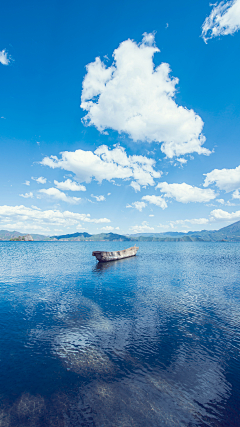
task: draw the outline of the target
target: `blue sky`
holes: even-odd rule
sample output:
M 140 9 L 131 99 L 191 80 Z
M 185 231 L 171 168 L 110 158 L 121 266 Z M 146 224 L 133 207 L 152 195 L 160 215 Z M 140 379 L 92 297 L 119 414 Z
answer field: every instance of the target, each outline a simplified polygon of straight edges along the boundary
M 18 2 L 9 0 L 1 3 L 0 67 L 0 142 L 1 146 L 0 169 L 0 229 L 56 234 L 84 231 L 91 233 L 110 231 L 119 233 L 182 231 L 220 228 L 240 219 L 240 120 L 239 50 L 240 38 L 240 0 L 212 5 L 205 1 L 100 2 Z

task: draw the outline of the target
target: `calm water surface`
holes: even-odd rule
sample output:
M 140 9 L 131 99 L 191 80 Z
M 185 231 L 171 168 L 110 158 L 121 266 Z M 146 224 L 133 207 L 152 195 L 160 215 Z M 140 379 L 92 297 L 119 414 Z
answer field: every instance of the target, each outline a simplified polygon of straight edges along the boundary
M 141 243 L 137 257 L 99 265 L 91 255 L 92 250 L 112 250 L 126 247 L 127 243 L 83 242 L 0 242 L 0 427 L 81 426 L 111 427 L 146 426 L 240 426 L 240 243 Z

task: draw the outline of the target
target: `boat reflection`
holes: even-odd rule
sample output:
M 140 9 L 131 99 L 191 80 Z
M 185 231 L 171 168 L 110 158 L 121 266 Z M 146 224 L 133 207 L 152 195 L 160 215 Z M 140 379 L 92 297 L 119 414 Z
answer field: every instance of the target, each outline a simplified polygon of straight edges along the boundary
M 130 258 L 125 258 L 117 260 L 106 262 L 98 262 L 93 268 L 93 272 L 103 272 L 109 269 L 115 270 L 124 266 L 130 266 L 129 263 L 132 263 L 133 268 L 134 267 L 138 261 L 136 257 L 128 257 Z

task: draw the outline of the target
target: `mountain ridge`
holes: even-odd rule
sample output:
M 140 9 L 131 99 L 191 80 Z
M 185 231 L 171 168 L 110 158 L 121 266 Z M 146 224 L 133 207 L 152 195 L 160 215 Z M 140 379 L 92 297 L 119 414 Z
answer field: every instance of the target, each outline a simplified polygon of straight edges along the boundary
M 86 232 L 78 233 L 78 232 L 70 234 L 54 236 L 46 236 L 38 234 L 31 234 L 31 235 L 35 241 L 129 241 L 129 242 L 133 241 L 174 242 L 189 242 L 193 241 L 204 242 L 215 242 L 219 241 L 236 242 L 240 242 L 240 221 L 236 222 L 218 230 L 212 230 L 190 231 L 188 233 L 178 232 L 148 233 L 140 233 L 123 235 L 112 233 L 101 233 L 92 235 Z M 7 241 L 27 234 L 16 231 L 0 230 L 0 241 Z

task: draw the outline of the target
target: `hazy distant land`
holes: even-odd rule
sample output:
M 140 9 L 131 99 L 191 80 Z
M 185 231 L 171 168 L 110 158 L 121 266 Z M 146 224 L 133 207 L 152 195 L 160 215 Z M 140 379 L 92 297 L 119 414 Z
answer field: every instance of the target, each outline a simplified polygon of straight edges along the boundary
M 230 225 L 219 230 L 209 231 L 210 230 L 194 231 L 189 231 L 188 233 L 178 232 L 150 233 L 123 235 L 111 233 L 103 233 L 92 235 L 88 233 L 77 233 L 54 236 L 48 236 L 37 234 L 26 234 L 15 231 L 0 230 L 0 241 L 8 241 L 12 240 L 16 241 L 31 240 L 24 237 L 31 236 L 34 241 L 129 241 L 170 242 L 216 242 L 220 241 L 233 242 L 240 242 L 240 220 Z

